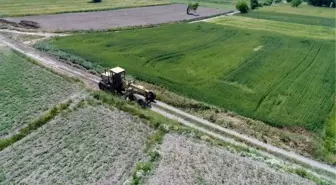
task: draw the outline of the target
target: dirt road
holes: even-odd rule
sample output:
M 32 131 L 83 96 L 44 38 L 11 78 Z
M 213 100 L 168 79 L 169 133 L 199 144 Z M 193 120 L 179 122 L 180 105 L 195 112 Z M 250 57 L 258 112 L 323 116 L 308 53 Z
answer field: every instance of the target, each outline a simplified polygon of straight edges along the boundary
M 42 30 L 51 31 L 59 31 L 82 30 L 99 30 L 122 27 L 147 25 L 156 24 L 186 20 L 191 20 L 210 17 L 216 15 L 224 14 L 233 11 L 229 10 L 221 10 L 213 8 L 199 7 L 197 11 L 197 15 L 187 15 L 186 13 L 187 5 L 179 4 L 171 4 L 173 5 L 168 5 L 144 7 L 123 9 L 117 10 L 105 11 L 61 14 L 51 15 L 31 16 L 12 18 L 6 18 L 6 20 L 14 22 L 19 22 L 22 20 L 27 20 L 37 22 L 40 24 Z
M 336 169 L 333 167 L 302 156 L 259 141 L 246 135 L 237 132 L 220 126 L 205 120 L 189 114 L 157 100 L 157 103 L 153 104 L 152 110 L 166 117 L 180 122 L 180 123 L 193 128 L 213 137 L 235 145 L 243 146 L 244 144 L 235 140 L 237 139 L 254 146 L 260 148 L 273 154 L 279 155 L 302 164 L 311 166 L 311 167 L 325 171 L 330 173 L 336 175 Z M 98 89 L 97 84 L 101 78 L 61 62 L 54 58 L 46 54 L 40 52 L 30 47 L 12 40 L 3 36 L 0 33 L 0 43 L 9 47 L 35 60 L 40 64 L 55 71 L 55 72 L 72 77 L 80 79 L 90 88 Z M 234 139 L 230 138 L 224 136 L 218 133 L 221 133 L 231 136 L 234 138 Z

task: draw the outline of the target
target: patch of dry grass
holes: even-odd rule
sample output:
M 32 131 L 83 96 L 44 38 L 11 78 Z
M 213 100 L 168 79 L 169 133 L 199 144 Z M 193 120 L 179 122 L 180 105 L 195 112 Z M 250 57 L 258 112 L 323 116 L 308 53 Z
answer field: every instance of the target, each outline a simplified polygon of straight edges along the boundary
M 135 119 L 129 114 L 115 110 L 113 111 L 102 106 L 85 106 L 60 117 L 56 117 L 55 119 L 20 141 L 0 152 L 0 184 L 93 184 L 121 184 L 130 176 L 133 166 L 138 160 L 142 158 L 147 136 L 152 133 L 151 129 L 140 121 Z
M 184 136 L 170 135 L 166 135 L 162 144 L 160 154 L 161 152 L 162 159 L 153 174 L 148 180 L 146 184 L 152 185 L 169 184 L 173 185 L 177 184 L 181 185 L 186 184 L 205 184 L 209 185 L 218 184 L 247 184 L 251 185 L 270 184 L 275 185 L 298 184 L 308 185 L 313 183 L 298 176 L 277 171 L 268 167 L 261 163 L 250 160 L 233 154 L 224 149 L 208 145 L 204 142 L 197 141 Z

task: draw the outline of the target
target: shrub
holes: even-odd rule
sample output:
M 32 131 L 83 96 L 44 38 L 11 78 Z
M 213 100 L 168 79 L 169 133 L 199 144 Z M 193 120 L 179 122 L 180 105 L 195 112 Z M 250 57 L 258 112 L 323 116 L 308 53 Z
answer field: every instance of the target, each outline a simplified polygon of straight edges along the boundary
M 250 6 L 252 10 L 257 8 L 259 5 L 258 0 L 250 0 Z
M 300 0 L 292 0 L 291 5 L 293 7 L 297 7 L 303 2 Z
M 274 0 L 274 3 L 281 3 L 283 1 L 281 0 Z
M 249 9 L 249 8 L 246 2 L 241 1 L 236 4 L 236 9 L 240 11 L 242 13 L 247 13 Z
M 300 176 L 304 178 L 308 176 L 306 175 L 308 175 L 306 170 L 301 168 L 297 168 L 299 169 L 295 169 L 295 173 Z
M 335 8 L 335 5 L 336 1 L 334 0 L 307 0 L 308 4 L 315 6 L 322 6 L 331 7 Z
M 285 0 L 289 3 L 291 3 L 293 1 L 291 0 Z

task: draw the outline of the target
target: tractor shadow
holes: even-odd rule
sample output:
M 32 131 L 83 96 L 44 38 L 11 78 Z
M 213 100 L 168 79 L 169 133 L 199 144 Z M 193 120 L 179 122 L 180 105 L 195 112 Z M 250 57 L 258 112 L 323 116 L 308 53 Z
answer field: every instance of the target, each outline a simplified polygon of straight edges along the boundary
M 186 14 L 188 15 L 195 16 L 196 17 L 201 16 L 195 12 L 193 13 Z

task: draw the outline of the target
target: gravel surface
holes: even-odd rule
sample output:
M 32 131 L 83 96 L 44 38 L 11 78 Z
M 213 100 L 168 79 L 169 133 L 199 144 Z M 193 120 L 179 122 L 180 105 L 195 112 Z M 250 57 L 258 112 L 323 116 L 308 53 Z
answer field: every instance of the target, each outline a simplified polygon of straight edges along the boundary
M 132 26 L 139 26 L 144 25 L 165 23 L 174 21 L 189 20 L 208 17 L 219 14 L 223 14 L 232 11 L 226 10 L 221 10 L 212 8 L 200 7 L 197 11 L 197 15 L 187 15 L 186 12 L 187 5 L 179 4 L 173 4 L 171 5 L 155 6 L 125 9 L 105 11 L 78 13 L 72 13 L 51 15 L 31 16 L 12 18 L 6 18 L 6 20 L 17 22 L 24 20 L 28 20 L 38 22 L 43 30 L 50 31 L 59 31 L 82 30 L 87 30 L 96 29 L 96 30 Z
M 309 185 L 314 183 L 295 175 L 279 172 L 272 169 L 261 163 L 250 160 L 233 154 L 224 149 L 213 146 L 209 146 L 204 142 L 198 141 L 184 136 L 172 135 L 166 135 L 163 143 L 161 147 L 161 153 L 162 159 L 152 175 L 145 184 L 152 185 L 173 185 L 177 184 L 182 185 L 191 185 L 202 184 L 213 185 L 217 184 L 232 185 L 240 185 L 244 184 L 253 185 L 269 184 L 276 185 Z
M 0 184 L 76 184 L 121 184 L 130 177 L 134 164 L 143 157 L 143 151 L 147 137 L 152 131 L 149 127 L 134 118 L 129 114 L 115 110 L 115 112 L 103 107 L 93 107 L 89 106 L 56 118 L 52 121 L 20 141 L 0 152 Z

